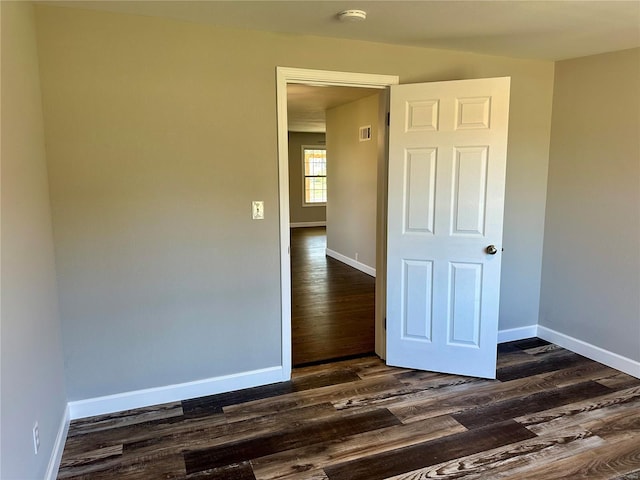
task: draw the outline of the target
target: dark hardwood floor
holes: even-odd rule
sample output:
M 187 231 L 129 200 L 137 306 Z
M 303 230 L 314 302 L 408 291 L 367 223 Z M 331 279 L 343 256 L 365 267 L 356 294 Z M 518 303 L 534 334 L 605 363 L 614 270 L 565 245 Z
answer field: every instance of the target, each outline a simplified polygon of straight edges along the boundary
M 58 479 L 124 480 L 141 479 L 226 479 L 230 480 L 291 479 L 332 480 L 507 479 L 511 480 L 598 479 L 640 479 L 640 380 L 538 339 L 532 339 L 499 345 L 497 381 L 387 367 L 375 356 L 294 369 L 292 381 L 75 421 L 71 424 Z
M 291 229 L 292 326 L 292 354 L 294 366 L 340 358 L 372 353 L 375 345 L 375 279 L 370 276 L 325 255 L 326 243 L 326 229 L 321 227 Z

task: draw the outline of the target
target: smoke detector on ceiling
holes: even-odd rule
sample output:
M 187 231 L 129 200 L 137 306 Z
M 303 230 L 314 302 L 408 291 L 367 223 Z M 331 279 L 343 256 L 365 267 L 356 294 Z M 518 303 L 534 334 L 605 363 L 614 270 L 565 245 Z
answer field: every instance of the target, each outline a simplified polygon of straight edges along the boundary
M 349 9 L 338 13 L 338 17 L 341 21 L 348 22 L 358 22 L 366 20 L 367 15 L 366 11 L 354 9 Z

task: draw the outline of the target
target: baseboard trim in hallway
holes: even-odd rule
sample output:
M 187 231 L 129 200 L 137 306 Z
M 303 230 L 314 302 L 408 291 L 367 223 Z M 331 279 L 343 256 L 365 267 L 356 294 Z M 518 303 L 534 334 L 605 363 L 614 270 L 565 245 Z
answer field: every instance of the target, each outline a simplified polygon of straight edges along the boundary
M 298 222 L 290 223 L 290 228 L 299 228 L 320 227 L 326 227 L 326 221 L 317 221 L 313 222 Z
M 376 278 L 376 269 L 369 266 L 358 261 L 333 250 L 326 248 L 326 255 L 339 261 L 366 274 Z

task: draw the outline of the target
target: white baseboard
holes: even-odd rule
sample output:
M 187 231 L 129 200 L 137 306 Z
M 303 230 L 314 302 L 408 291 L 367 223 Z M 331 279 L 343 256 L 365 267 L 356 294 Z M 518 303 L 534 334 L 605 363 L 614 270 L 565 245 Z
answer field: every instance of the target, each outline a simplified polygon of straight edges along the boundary
M 498 331 L 498 343 L 502 343 L 534 337 L 538 337 L 603 364 L 638 378 L 640 378 L 640 362 L 635 361 L 604 349 L 546 327 L 538 325 L 531 325 L 523 327 L 503 330 Z
M 546 327 L 538 325 L 537 330 L 537 336 L 543 339 L 603 364 L 638 378 L 640 378 L 640 362 L 630 359 L 562 333 Z
M 326 255 L 335 259 L 369 275 L 375 278 L 376 274 L 376 269 L 364 264 L 357 261 L 351 258 L 327 248 L 326 251 Z
M 83 400 L 69 402 L 70 420 L 160 404 L 215 394 L 274 383 L 286 380 L 282 366 L 267 368 L 190 382 L 128 392 Z
M 56 480 L 61 462 L 63 452 L 69 427 L 70 419 L 70 410 L 68 405 L 64 412 L 63 417 L 61 420 L 49 462 L 45 475 L 45 480 Z
M 290 228 L 297 228 L 312 227 L 316 227 L 325 226 L 326 228 L 326 221 L 316 221 L 312 222 L 298 222 L 290 223 Z
M 512 341 L 525 339 L 537 336 L 537 325 L 531 325 L 527 326 L 502 330 L 498 330 L 498 343 L 503 343 Z

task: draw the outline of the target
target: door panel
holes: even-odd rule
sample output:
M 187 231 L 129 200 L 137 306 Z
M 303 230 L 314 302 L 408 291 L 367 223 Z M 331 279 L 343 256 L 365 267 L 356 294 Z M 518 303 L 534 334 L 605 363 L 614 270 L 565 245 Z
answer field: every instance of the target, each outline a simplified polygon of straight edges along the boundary
M 387 280 L 387 362 L 391 365 L 484 377 L 495 378 L 503 210 L 508 118 L 509 78 L 488 79 L 392 86 L 389 149 Z M 495 255 L 487 254 L 487 245 L 496 245 Z
M 407 149 L 405 161 L 405 210 L 407 218 L 405 220 L 405 232 L 419 232 L 433 233 L 434 229 L 435 205 L 436 149 L 431 148 L 421 149 Z
M 462 263 L 451 262 L 449 275 L 450 283 L 450 300 L 448 334 L 448 344 L 455 345 L 479 347 L 480 307 L 482 296 L 482 264 Z
M 453 204 L 452 235 L 484 235 L 487 161 L 488 146 L 478 147 L 454 147 L 453 181 Z
M 431 341 L 432 335 L 432 311 L 431 304 L 433 284 L 432 285 L 433 273 L 433 262 L 427 261 L 404 260 L 403 264 L 404 270 L 403 280 L 405 283 L 404 291 L 405 293 L 402 318 L 403 324 L 403 336 L 410 339 L 426 341 Z

